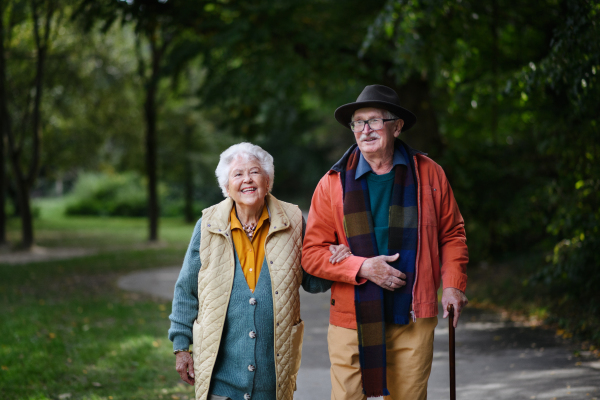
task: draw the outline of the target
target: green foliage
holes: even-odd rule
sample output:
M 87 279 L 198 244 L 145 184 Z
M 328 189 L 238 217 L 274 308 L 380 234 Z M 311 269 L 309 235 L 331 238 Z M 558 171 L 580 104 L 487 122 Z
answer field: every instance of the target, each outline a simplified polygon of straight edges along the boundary
M 72 193 L 73 201 L 66 209 L 66 215 L 120 216 L 141 217 L 146 215 L 146 189 L 142 178 L 135 173 L 115 174 L 81 173 Z
M 574 1 L 564 5 L 564 22 L 556 28 L 548 56 L 524 71 L 522 77 L 529 95 L 538 99 L 541 115 L 547 117 L 540 122 L 539 129 L 548 135 L 539 142 L 538 150 L 551 156 L 556 162 L 556 175 L 546 185 L 546 199 L 555 211 L 549 220 L 547 231 L 552 234 L 557 242 L 552 253 L 547 258 L 547 265 L 535 275 L 535 282 L 550 288 L 554 294 L 551 303 L 556 315 L 555 319 L 572 332 L 587 337 L 593 336 L 596 341 L 600 340 L 600 291 L 600 274 L 597 268 L 600 263 L 598 251 L 600 247 L 600 162 L 600 131 L 598 113 L 600 106 L 600 44 L 597 39 L 600 34 L 600 1 Z
M 372 25 L 360 53 L 367 57 L 386 49 L 393 53 L 393 70 L 400 81 L 411 81 L 417 75 L 429 83 L 444 148 L 442 156 L 437 158 L 448 174 L 465 220 L 472 261 L 500 261 L 519 253 L 551 254 L 530 267 L 525 289 L 543 298 L 551 315 L 574 332 L 589 337 L 600 331 L 598 287 L 600 283 L 598 249 L 600 241 L 600 179 L 600 135 L 598 116 L 600 108 L 600 24 L 600 3 L 596 0 L 521 2 L 510 0 L 473 1 L 423 0 L 394 0 L 388 2 Z M 499 301 L 501 296 L 491 292 L 490 297 Z

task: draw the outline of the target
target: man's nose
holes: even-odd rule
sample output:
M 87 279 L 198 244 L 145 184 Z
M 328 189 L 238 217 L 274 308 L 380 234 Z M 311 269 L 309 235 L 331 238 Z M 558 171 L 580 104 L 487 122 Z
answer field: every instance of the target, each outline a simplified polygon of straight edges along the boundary
M 363 133 L 368 133 L 372 131 L 372 129 L 368 123 L 366 120 L 362 131 Z M 365 131 L 366 128 L 366 132 Z

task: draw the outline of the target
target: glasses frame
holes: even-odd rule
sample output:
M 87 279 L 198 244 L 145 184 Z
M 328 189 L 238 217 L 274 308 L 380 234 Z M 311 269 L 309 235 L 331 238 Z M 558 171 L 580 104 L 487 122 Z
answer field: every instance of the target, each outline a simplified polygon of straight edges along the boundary
M 365 125 L 368 125 L 370 129 L 375 130 L 377 130 L 372 128 L 369 122 L 370 121 L 377 120 L 381 119 L 384 126 L 386 122 L 401 119 L 399 118 L 384 119 L 382 118 L 372 118 L 368 120 L 362 120 L 352 121 L 348 124 L 352 132 L 362 132 L 364 129 L 364 124 L 362 128 L 362 129 L 356 131 L 352 128 L 352 124 L 361 121 L 365 123 Z M 383 127 L 383 125 L 382 128 L 378 128 L 380 129 L 384 128 Z

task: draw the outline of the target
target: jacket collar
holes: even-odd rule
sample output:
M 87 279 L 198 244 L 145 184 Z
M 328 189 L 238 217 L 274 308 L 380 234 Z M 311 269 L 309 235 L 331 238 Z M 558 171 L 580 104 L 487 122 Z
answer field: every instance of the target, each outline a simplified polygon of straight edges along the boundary
M 229 218 L 234 203 L 232 199 L 228 197 L 224 200 L 215 206 L 215 210 L 206 222 L 206 227 L 210 232 L 218 234 L 224 234 L 231 230 Z M 288 217 L 285 213 L 279 202 L 270 192 L 266 197 L 266 203 L 269 214 L 270 222 L 269 234 L 279 231 L 287 229 L 290 227 L 290 221 Z
M 355 142 L 346 152 L 342 157 L 336 164 L 331 167 L 330 172 L 332 171 L 341 173 L 341 172 L 345 171 L 349 156 L 354 150 L 358 146 Z M 397 138 L 394 143 L 395 147 L 404 146 L 404 147 L 412 160 L 416 154 L 427 155 L 427 153 L 422 152 L 418 150 L 414 149 L 401 140 Z

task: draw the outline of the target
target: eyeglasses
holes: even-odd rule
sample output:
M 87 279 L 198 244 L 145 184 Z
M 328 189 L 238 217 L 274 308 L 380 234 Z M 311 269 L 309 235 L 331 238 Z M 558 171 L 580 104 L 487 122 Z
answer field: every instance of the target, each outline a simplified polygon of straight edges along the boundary
M 383 128 L 385 122 L 400 119 L 398 118 L 388 119 L 374 118 L 366 121 L 362 120 L 353 121 L 348 124 L 353 132 L 363 132 L 364 127 L 366 123 L 372 130 L 378 130 Z

